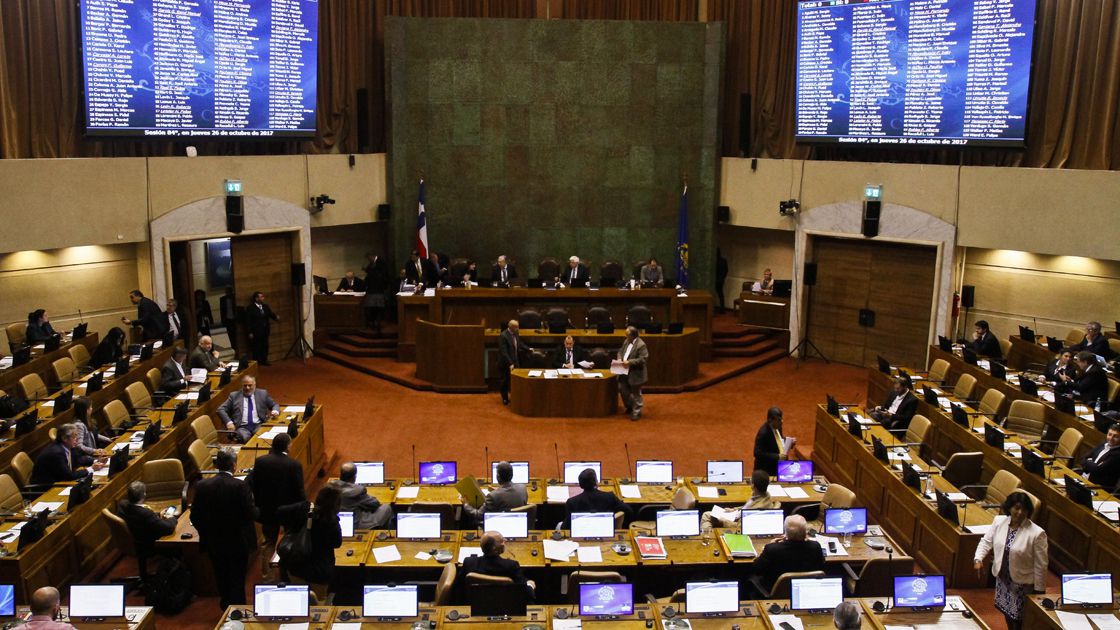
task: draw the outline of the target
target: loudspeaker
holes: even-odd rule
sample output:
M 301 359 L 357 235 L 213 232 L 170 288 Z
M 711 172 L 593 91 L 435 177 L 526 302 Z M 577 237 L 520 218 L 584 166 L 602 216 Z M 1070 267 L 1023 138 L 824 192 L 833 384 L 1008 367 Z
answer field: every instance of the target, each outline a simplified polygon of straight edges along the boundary
M 291 282 L 293 286 L 304 286 L 306 279 L 306 271 L 304 263 L 291 263 Z
M 244 228 L 244 216 L 240 214 L 226 214 L 227 224 L 227 231 L 236 234 L 238 234 L 242 232 Z
M 805 286 L 815 286 L 817 279 L 817 263 L 813 262 L 807 262 L 804 268 L 803 281 Z
M 225 199 L 225 206 L 227 222 L 227 231 L 234 233 L 239 233 L 243 231 L 244 227 L 243 202 L 243 197 L 231 195 L 227 195 Z
M 750 142 L 750 125 L 751 95 L 748 93 L 741 93 L 739 107 L 739 156 L 744 157 L 749 154 Z
M 974 285 L 963 285 L 961 292 L 961 306 L 965 308 L 971 308 L 974 306 L 975 294 L 975 289 Z
M 729 206 L 722 205 L 717 207 L 717 220 L 722 223 L 727 223 L 730 219 L 730 210 Z
M 391 209 L 390 204 L 379 204 L 377 211 L 377 219 L 380 221 L 388 221 L 391 216 Z
M 363 153 L 367 153 L 371 152 L 370 128 L 369 121 L 369 96 L 367 88 L 358 88 L 356 98 L 357 140 L 359 152 Z
M 863 205 L 862 234 L 866 237 L 871 238 L 877 236 L 881 211 L 881 201 L 875 200 L 865 200 Z

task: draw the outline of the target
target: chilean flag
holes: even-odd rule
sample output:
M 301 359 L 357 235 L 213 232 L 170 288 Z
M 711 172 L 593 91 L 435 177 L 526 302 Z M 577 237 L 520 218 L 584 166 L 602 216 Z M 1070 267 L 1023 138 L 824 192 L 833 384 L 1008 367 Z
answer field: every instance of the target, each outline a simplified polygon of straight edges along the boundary
M 428 257 L 428 239 L 426 221 L 425 196 L 425 189 L 424 180 L 421 179 L 419 185 L 417 229 L 417 237 L 416 248 L 419 254 L 420 259 L 423 260 Z

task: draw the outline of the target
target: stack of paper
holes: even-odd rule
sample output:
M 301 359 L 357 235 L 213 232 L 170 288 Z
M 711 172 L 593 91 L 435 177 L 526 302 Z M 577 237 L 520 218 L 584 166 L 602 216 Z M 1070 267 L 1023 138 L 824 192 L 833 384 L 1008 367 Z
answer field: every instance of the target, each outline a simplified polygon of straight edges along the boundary
M 787 497 L 794 499 L 808 499 L 809 495 L 802 488 L 798 487 L 785 488 Z
M 602 555 L 601 548 L 597 546 L 580 546 L 577 550 L 577 559 L 581 564 L 596 563 L 602 563 L 603 559 Z
M 602 374 L 598 372 L 584 372 L 580 375 L 584 378 L 602 378 Z
M 398 488 L 396 496 L 397 499 L 413 499 L 418 497 L 419 490 L 419 486 L 402 486 Z
M 189 382 L 199 384 L 206 382 L 208 374 L 208 371 L 204 368 L 192 368 L 190 377 L 188 378 Z
M 560 485 L 549 485 L 546 489 L 546 495 L 548 503 L 565 503 L 571 495 L 569 487 Z
M 757 555 L 754 545 L 749 536 L 741 534 L 726 533 L 721 535 L 728 552 L 731 557 L 744 558 L 751 558 Z
M 383 564 L 392 562 L 402 559 L 398 549 L 395 544 L 383 547 L 377 547 L 372 549 L 375 561 L 379 564 Z
M 578 543 L 568 540 L 563 540 L 557 541 L 549 539 L 544 539 L 543 544 L 544 558 L 559 561 L 567 561 L 570 557 L 579 547 Z
M 543 375 L 543 371 L 541 370 L 529 370 L 528 375 L 528 377 L 534 378 L 539 377 Z
M 634 539 L 635 545 L 642 558 L 647 559 L 663 559 L 667 557 L 667 552 L 660 537 L 652 537 L 636 536 Z
M 560 376 L 571 376 L 572 374 L 572 369 L 561 368 L 556 370 L 556 373 Z
M 773 498 L 786 497 L 788 496 L 786 490 L 782 487 L 778 485 L 770 484 L 767 489 L 768 494 Z
M 697 492 L 699 498 L 718 498 L 718 488 L 710 486 L 697 486 Z
M 619 484 L 620 495 L 624 498 L 629 498 L 640 499 L 642 495 L 639 486 L 635 484 Z

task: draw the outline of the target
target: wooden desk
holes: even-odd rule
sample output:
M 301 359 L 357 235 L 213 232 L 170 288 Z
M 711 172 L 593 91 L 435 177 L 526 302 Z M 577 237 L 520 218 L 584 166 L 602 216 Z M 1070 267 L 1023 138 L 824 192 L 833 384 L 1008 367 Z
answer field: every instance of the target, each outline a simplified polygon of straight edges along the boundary
M 516 414 L 528 417 L 604 417 L 616 414 L 618 407 L 618 387 L 617 378 L 607 370 L 592 370 L 603 375 L 599 378 L 565 377 L 550 379 L 542 377 L 529 378 L 527 369 L 514 369 L 511 375 L 510 408 Z
M 884 630 L 889 627 L 931 628 L 955 630 L 987 630 L 989 627 L 969 604 L 960 597 L 960 606 L 952 603 L 943 610 L 915 611 L 911 609 L 899 608 L 891 608 L 881 613 L 874 612 L 875 602 L 887 603 L 886 598 L 862 598 L 858 600 L 863 611 L 863 619 L 867 622 L 864 627 L 868 627 L 878 630 Z M 966 609 L 972 614 L 967 618 L 961 613 Z M 949 596 L 949 601 L 953 602 L 953 597 Z M 1034 628 L 1025 624 L 1025 628 Z M 959 609 L 952 609 L 955 605 Z
M 363 304 L 365 295 L 339 294 L 315 294 L 313 298 L 316 330 L 351 330 L 364 328 L 366 324 L 365 312 Z
M 125 606 L 125 619 L 110 620 L 95 622 L 76 621 L 68 617 L 69 607 L 64 605 L 61 609 L 61 622 L 70 624 L 81 630 L 154 630 L 156 626 L 154 609 L 146 606 Z M 16 611 L 19 618 L 24 619 L 30 615 L 30 608 L 26 606 L 18 606 Z
M 457 289 L 437 290 L 432 297 L 416 296 L 397 296 L 399 330 L 398 361 L 414 361 L 416 354 L 416 319 L 445 324 L 483 325 L 493 327 L 496 323 L 514 318 L 524 308 L 533 308 L 543 313 L 550 307 L 566 307 L 573 325 L 579 325 L 585 318 L 586 309 L 592 306 L 604 306 L 609 310 L 616 327 L 621 327 L 631 306 L 642 304 L 649 308 L 655 321 L 665 322 L 682 321 L 686 326 L 699 328 L 701 360 L 711 360 L 712 331 L 711 321 L 714 298 L 708 291 L 695 290 L 684 296 L 678 296 L 674 289 L 643 289 L 634 291 L 615 289 L 564 289 L 560 290 L 515 288 L 509 289 L 476 288 L 471 290 Z
M 51 367 L 53 362 L 63 357 L 69 357 L 69 349 L 76 345 L 84 345 L 91 356 L 99 342 L 98 333 L 89 333 L 81 340 L 65 342 L 57 349 L 48 353 L 44 352 L 40 345 L 33 347 L 30 362 L 21 365 L 0 369 L 0 389 L 11 394 L 18 394 L 18 381 L 24 376 L 34 373 L 39 374 L 50 388 L 59 385 Z
M 875 458 L 868 445 L 861 442 L 848 433 L 846 425 L 829 415 L 823 406 L 817 408 L 813 460 L 828 478 L 854 491 L 860 504 L 866 506 L 888 533 L 908 550 L 912 550 L 915 558 L 937 572 L 945 574 L 947 583 L 959 588 L 979 587 L 980 581 L 973 567 L 973 556 L 981 535 L 963 531 L 938 515 L 935 505 L 903 483 L 899 474 Z M 991 523 L 993 515 L 974 506 L 968 506 L 960 517 L 962 525 L 982 525 Z M 869 443 L 873 435 L 888 445 L 895 439 L 882 427 L 875 424 L 864 433 Z M 955 488 L 939 476 L 934 476 L 935 488 L 947 492 L 957 492 Z M 922 470 L 930 470 L 930 465 L 919 457 L 916 449 L 909 449 L 908 454 Z
M 240 620 L 245 630 L 279 630 L 281 622 L 262 620 L 252 617 L 252 602 L 247 606 L 229 606 L 215 626 L 215 630 L 220 630 L 225 623 L 230 619 L 230 614 L 236 610 L 250 614 Z M 342 607 L 338 608 L 315 606 L 309 608 L 308 630 L 329 630 L 339 612 L 352 609 Z M 400 627 L 411 628 L 411 622 Z M 360 613 L 360 606 L 357 611 Z
M 739 323 L 753 326 L 780 329 L 788 329 L 790 318 L 790 297 L 776 297 L 748 292 L 741 292 L 740 297 Z
M 1023 614 L 1023 627 L 1033 630 L 1062 630 L 1064 626 L 1060 623 L 1056 610 L 1048 610 L 1042 606 L 1042 600 L 1048 598 L 1055 602 L 1060 599 L 1058 593 L 1037 595 L 1029 595 L 1024 605 Z M 1075 606 L 1059 606 L 1058 609 L 1077 614 L 1105 615 L 1115 617 L 1120 610 L 1120 600 L 1114 592 L 1114 605 L 1110 608 L 1082 608 Z

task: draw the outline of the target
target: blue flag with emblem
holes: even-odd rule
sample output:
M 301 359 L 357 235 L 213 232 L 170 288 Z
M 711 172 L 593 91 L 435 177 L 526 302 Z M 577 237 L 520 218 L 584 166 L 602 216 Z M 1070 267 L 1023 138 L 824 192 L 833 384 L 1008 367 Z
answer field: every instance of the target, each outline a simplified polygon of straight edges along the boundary
M 689 245 L 688 212 L 687 183 L 683 189 L 680 199 L 677 256 L 677 284 L 686 289 L 689 285 Z

